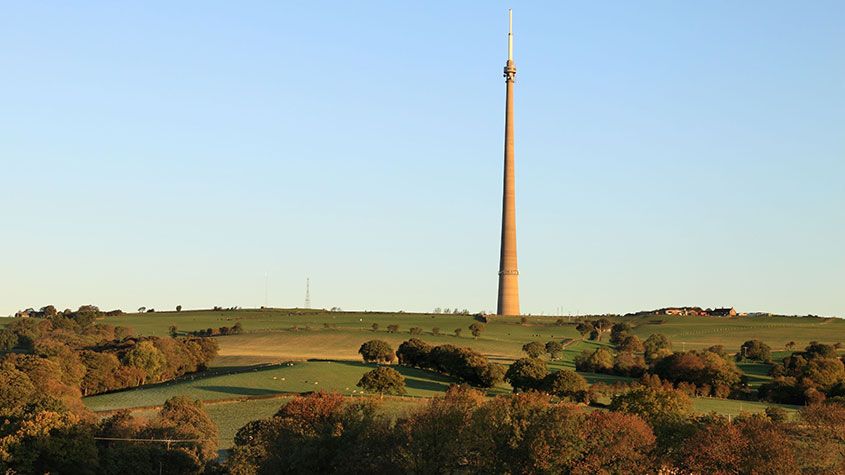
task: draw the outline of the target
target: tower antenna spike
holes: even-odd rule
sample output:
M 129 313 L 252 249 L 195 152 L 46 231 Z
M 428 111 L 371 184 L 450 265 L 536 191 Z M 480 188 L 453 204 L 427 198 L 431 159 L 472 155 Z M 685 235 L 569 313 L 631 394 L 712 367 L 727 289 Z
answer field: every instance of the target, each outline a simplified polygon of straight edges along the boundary
M 512 10 L 510 8 L 508 11 L 509 17 L 509 21 L 508 44 L 508 60 L 511 61 L 513 60 L 513 43 L 512 20 Z

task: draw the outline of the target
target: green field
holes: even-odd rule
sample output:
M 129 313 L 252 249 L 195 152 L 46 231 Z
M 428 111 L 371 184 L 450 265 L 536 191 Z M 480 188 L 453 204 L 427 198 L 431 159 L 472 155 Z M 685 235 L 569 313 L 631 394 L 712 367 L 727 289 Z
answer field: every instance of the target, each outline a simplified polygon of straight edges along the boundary
M 183 394 L 206 401 L 211 415 L 220 426 L 222 447 L 229 446 L 235 430 L 248 421 L 273 414 L 288 395 L 318 390 L 335 391 L 345 395 L 360 396 L 357 380 L 371 367 L 361 363 L 357 350 L 364 341 L 376 338 L 390 342 L 395 348 L 410 337 L 409 328 L 420 327 L 424 334 L 416 336 L 432 344 L 451 344 L 470 347 L 505 365 L 523 355 L 521 348 L 526 342 L 571 339 L 561 360 L 548 363 L 550 370 L 573 369 L 573 359 L 579 353 L 608 343 L 583 341 L 575 329 L 576 319 L 563 317 L 563 325 L 556 324 L 557 317 L 529 317 L 525 324 L 514 318 L 493 317 L 479 338 L 472 338 L 468 326 L 477 320 L 466 315 L 358 312 L 331 312 L 319 310 L 250 309 L 231 311 L 193 311 L 132 314 L 101 319 L 103 323 L 130 327 L 139 335 L 167 335 L 171 324 L 181 333 L 242 323 L 244 334 L 215 337 L 221 350 L 208 373 L 165 383 L 85 398 L 86 405 L 97 412 L 123 408 L 138 408 L 140 414 L 146 414 L 173 395 Z M 799 349 L 814 340 L 830 343 L 845 341 L 845 320 L 789 317 L 747 317 L 727 318 L 662 316 L 658 317 L 618 317 L 611 320 L 626 320 L 634 326 L 633 332 L 643 339 L 656 332 L 668 336 L 677 350 L 701 349 L 714 345 L 724 345 L 729 352 L 735 352 L 745 340 L 761 339 L 775 349 L 774 360 L 782 358 L 785 343 L 793 340 Z M 419 403 L 425 398 L 440 394 L 454 381 L 442 375 L 416 369 L 397 367 L 406 378 L 409 398 L 386 401 L 386 407 L 395 412 Z M 695 400 L 696 411 L 736 415 L 743 411 L 762 411 L 767 405 L 761 403 L 701 398 Z M 769 380 L 769 364 L 744 363 L 740 366 L 754 387 Z M 590 383 L 626 381 L 623 377 L 584 373 Z M 491 390 L 490 394 L 510 392 L 507 384 Z M 400 325 L 397 332 L 389 333 L 386 328 L 392 324 Z M 455 328 L 462 328 L 462 336 L 454 335 Z
M 246 370 L 241 372 L 208 377 L 183 378 L 177 381 L 85 398 L 85 404 L 94 411 L 112 410 L 126 407 L 155 406 L 163 404 L 168 398 L 178 394 L 209 401 L 246 397 L 268 396 L 324 390 L 350 396 L 361 394 L 361 390 L 355 386 L 363 374 L 376 366 L 356 361 L 310 361 L 269 365 Z M 396 365 L 396 369 L 405 376 L 408 395 L 412 397 L 432 397 L 443 393 L 456 380 L 431 372 Z
M 176 382 L 145 386 L 141 388 L 89 397 L 83 400 L 93 410 L 102 412 L 125 408 L 141 407 L 146 408 L 133 412 L 138 417 L 152 417 L 160 405 L 171 396 L 184 395 L 204 400 L 209 414 L 218 425 L 220 432 L 219 442 L 221 448 L 231 447 L 235 432 L 249 421 L 270 416 L 293 394 L 318 390 L 334 391 L 350 397 L 375 397 L 362 394 L 355 384 L 362 374 L 373 366 L 351 361 L 310 361 L 239 370 L 235 373 L 189 378 Z M 380 403 L 384 412 L 396 416 L 424 402 L 425 398 L 442 394 L 453 380 L 435 373 L 411 368 L 395 366 L 406 378 L 409 398 L 386 398 Z M 694 409 L 701 413 L 715 412 L 735 416 L 743 412 L 760 412 L 772 404 L 709 398 L 694 398 Z M 590 382 L 621 380 L 628 378 L 588 373 L 582 373 Z M 506 384 L 489 391 L 489 395 L 510 393 L 510 389 Z M 549 366 L 554 370 L 569 366 L 569 363 L 556 363 Z M 793 406 L 778 405 L 793 413 L 797 408 Z
M 480 337 L 474 340 L 467 327 L 475 320 L 470 316 L 431 314 L 357 312 L 331 312 L 316 310 L 252 310 L 231 311 L 192 311 L 131 314 L 103 319 L 105 323 L 127 326 L 144 335 L 166 335 L 170 325 L 176 325 L 180 332 L 228 326 L 240 321 L 246 333 L 242 335 L 219 337 L 221 365 L 238 365 L 312 358 L 333 359 L 357 359 L 357 347 L 368 338 L 380 338 L 397 345 L 410 337 L 408 332 L 411 327 L 423 328 L 424 333 L 419 337 L 433 344 L 448 343 L 472 347 L 494 359 L 511 360 L 522 356 L 521 347 L 525 342 L 580 337 L 575 330 L 575 318 L 561 326 L 555 324 L 556 317 L 530 317 L 524 325 L 514 318 L 494 318 Z M 775 350 L 782 349 L 787 342 L 796 341 L 798 349 L 811 341 L 833 342 L 845 340 L 845 319 L 833 319 L 786 317 L 742 317 L 730 318 L 664 316 L 660 317 L 619 317 L 612 320 L 625 320 L 635 326 L 633 332 L 644 339 L 653 333 L 664 333 L 678 349 L 700 349 L 719 344 L 735 352 L 744 341 L 755 338 L 763 340 Z M 398 333 L 388 333 L 386 327 L 394 323 L 400 326 Z M 456 337 L 453 332 L 457 327 L 463 330 L 462 336 Z M 432 335 L 433 327 L 439 327 L 441 335 Z M 381 327 L 375 332 L 370 329 L 373 322 Z

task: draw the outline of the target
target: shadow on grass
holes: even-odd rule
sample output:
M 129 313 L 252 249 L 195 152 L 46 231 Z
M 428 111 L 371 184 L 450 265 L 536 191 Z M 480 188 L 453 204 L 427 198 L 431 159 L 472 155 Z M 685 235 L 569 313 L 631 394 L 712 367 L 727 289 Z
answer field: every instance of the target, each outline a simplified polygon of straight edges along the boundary
M 226 375 L 253 372 L 260 372 L 274 370 L 278 369 L 287 363 L 280 363 L 278 364 L 267 364 L 214 368 L 194 373 L 190 373 L 171 380 L 126 388 L 116 390 L 92 395 L 86 397 L 93 398 L 108 394 L 149 389 L 182 385 L 183 384 L 190 384 L 194 382 Z M 208 388 L 213 388 L 218 386 L 208 386 Z M 272 392 L 273 395 L 278 392 Z
M 221 386 L 209 385 L 207 386 L 199 386 L 196 388 L 210 391 L 241 396 L 257 396 L 278 394 L 281 392 L 267 389 L 254 388 L 231 386 Z
M 628 383 L 634 380 L 633 378 L 622 376 L 596 373 L 582 372 L 577 372 L 586 379 L 589 384 L 602 383 L 608 384 L 612 384 L 618 382 Z

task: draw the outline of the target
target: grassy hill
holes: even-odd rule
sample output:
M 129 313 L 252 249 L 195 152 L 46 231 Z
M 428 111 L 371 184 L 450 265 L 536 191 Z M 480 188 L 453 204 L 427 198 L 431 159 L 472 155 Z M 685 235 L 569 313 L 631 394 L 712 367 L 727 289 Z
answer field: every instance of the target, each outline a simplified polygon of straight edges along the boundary
M 230 326 L 239 320 L 246 332 L 242 335 L 219 337 L 222 360 L 236 363 L 239 357 L 246 361 L 253 362 L 316 358 L 333 359 L 358 359 L 357 350 L 363 341 L 376 337 L 397 345 L 410 337 L 408 332 L 411 327 L 423 328 L 424 333 L 421 338 L 434 344 L 448 343 L 472 347 L 493 358 L 508 360 L 522 356 L 521 347 L 525 342 L 580 337 L 575 329 L 576 317 L 560 325 L 555 324 L 557 317 L 529 317 L 525 325 L 513 317 L 494 317 L 479 338 L 473 338 L 467 328 L 475 319 L 466 315 L 358 312 L 331 312 L 319 310 L 249 309 L 230 311 L 192 311 L 131 314 L 103 319 L 107 323 L 132 327 L 140 335 L 166 335 L 170 325 L 176 325 L 180 332 Z M 755 338 L 763 340 L 775 350 L 783 349 L 786 342 L 795 341 L 799 349 L 811 341 L 833 342 L 845 339 L 845 319 L 800 317 L 764 316 L 726 318 L 681 316 L 617 317 L 610 320 L 628 322 L 634 326 L 633 332 L 644 339 L 653 333 L 662 333 L 672 341 L 677 349 L 702 349 L 718 343 L 735 352 L 744 341 Z M 387 333 L 387 325 L 400 325 L 397 333 Z M 462 337 L 456 337 L 453 333 L 456 328 L 462 328 Z M 440 337 L 431 334 L 434 327 L 440 328 Z M 380 326 L 376 333 L 370 329 L 374 323 Z
M 142 416 L 175 394 L 184 394 L 207 401 L 209 413 L 221 427 L 221 446 L 229 446 L 235 430 L 250 420 L 270 416 L 291 394 L 319 390 L 336 391 L 351 397 L 360 397 L 357 380 L 371 367 L 360 362 L 357 350 L 364 341 L 376 338 L 386 340 L 396 347 L 410 337 L 409 328 L 420 327 L 424 334 L 416 336 L 430 343 L 469 346 L 504 364 L 523 356 L 521 348 L 525 342 L 572 339 L 560 361 L 549 362 L 549 369 L 574 368 L 573 358 L 583 350 L 590 350 L 608 343 L 583 341 L 575 328 L 576 318 L 558 323 L 556 317 L 530 317 L 523 323 L 517 318 L 493 317 L 479 338 L 472 337 L 468 328 L 477 319 L 466 315 L 359 312 L 335 312 L 295 309 L 249 309 L 228 311 L 195 311 L 143 313 L 104 318 L 103 323 L 132 327 L 139 335 L 167 335 L 172 324 L 180 333 L 232 325 L 240 321 L 244 334 L 215 337 L 221 350 L 208 373 L 159 384 L 86 398 L 85 405 L 99 412 L 132 407 Z M 845 320 L 789 317 L 742 317 L 730 318 L 665 316 L 661 317 L 618 317 L 611 320 L 626 320 L 634 326 L 633 332 L 644 339 L 654 333 L 664 333 L 678 350 L 699 349 L 720 343 L 733 353 L 747 339 L 761 339 L 777 350 L 794 340 L 799 348 L 814 340 L 831 343 L 845 339 Z M 398 413 L 442 392 L 453 382 L 451 378 L 427 371 L 396 367 L 407 378 L 408 398 L 386 398 L 385 410 Z M 742 411 L 762 411 L 765 403 L 699 398 L 694 401 L 697 411 L 737 415 Z M 769 380 L 768 364 L 740 364 L 754 386 Z M 587 373 L 582 374 L 591 382 L 610 382 L 627 378 Z M 511 391 L 507 384 L 490 390 L 490 395 Z M 396 333 L 387 332 L 387 326 L 399 325 Z M 453 334 L 456 328 L 463 329 L 460 337 Z

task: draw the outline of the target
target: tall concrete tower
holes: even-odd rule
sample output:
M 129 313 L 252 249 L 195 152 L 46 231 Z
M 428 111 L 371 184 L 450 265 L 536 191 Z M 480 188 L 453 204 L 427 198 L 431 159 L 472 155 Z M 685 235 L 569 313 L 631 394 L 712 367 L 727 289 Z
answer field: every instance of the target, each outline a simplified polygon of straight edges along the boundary
M 516 70 L 513 57 L 512 13 L 509 9 L 508 59 L 504 68 L 504 75 L 506 82 L 506 104 L 505 123 L 503 200 L 501 238 L 497 315 L 520 315 L 516 241 L 514 155 L 514 85 Z

